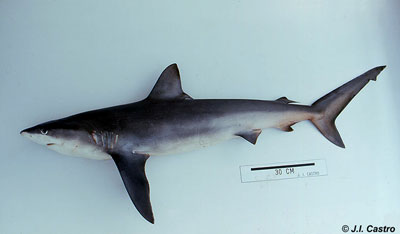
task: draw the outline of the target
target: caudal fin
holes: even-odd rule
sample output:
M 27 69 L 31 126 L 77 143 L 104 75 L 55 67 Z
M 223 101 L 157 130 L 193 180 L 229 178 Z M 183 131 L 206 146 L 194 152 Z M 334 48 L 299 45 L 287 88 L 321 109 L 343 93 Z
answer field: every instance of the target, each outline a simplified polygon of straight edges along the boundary
M 311 105 L 313 109 L 320 114 L 315 116 L 311 121 L 324 136 L 330 141 L 339 147 L 346 148 L 335 125 L 335 120 L 341 112 L 358 92 L 371 80 L 375 81 L 377 76 L 386 66 L 380 66 L 370 70 L 348 82 L 319 99 Z

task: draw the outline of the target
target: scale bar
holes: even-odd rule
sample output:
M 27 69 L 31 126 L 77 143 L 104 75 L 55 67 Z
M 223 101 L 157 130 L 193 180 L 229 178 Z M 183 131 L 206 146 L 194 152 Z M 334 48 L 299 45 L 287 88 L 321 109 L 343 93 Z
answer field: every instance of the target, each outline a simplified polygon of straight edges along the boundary
M 301 178 L 321 176 L 328 175 L 327 170 L 326 161 L 323 159 L 314 159 L 310 160 L 285 162 L 266 164 L 252 165 L 246 165 L 240 166 L 240 170 L 241 182 L 243 183 L 261 181 L 266 181 L 288 179 Z
M 315 163 L 305 163 L 301 164 L 295 164 L 283 165 L 277 166 L 261 167 L 251 168 L 251 171 L 266 170 L 274 169 L 285 168 L 302 167 L 311 166 L 315 166 Z

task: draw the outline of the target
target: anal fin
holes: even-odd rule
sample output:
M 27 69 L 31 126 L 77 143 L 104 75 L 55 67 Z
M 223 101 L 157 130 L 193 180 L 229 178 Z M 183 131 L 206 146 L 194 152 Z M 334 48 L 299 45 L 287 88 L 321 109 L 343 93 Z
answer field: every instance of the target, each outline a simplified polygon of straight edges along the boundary
M 252 129 L 254 130 L 243 132 L 241 132 L 234 135 L 239 136 L 246 140 L 255 145 L 259 135 L 261 134 L 262 130 L 260 129 Z
M 279 128 L 283 131 L 288 132 L 292 132 L 293 131 L 293 127 L 292 129 L 291 125 L 286 126 Z

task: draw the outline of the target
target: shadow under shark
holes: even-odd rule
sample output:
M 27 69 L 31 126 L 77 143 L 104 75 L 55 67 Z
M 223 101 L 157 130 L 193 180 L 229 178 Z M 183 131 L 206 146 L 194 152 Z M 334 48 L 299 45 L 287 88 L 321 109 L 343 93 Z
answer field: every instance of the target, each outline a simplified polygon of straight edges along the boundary
M 130 197 L 138 211 L 148 222 L 155 223 L 150 200 L 150 191 L 145 172 L 145 164 L 150 155 L 170 154 L 199 148 L 236 137 L 242 137 L 254 145 L 262 130 L 266 128 L 278 128 L 284 131 L 293 131 L 291 125 L 304 120 L 310 120 L 323 135 L 334 144 L 344 148 L 344 144 L 335 126 L 335 119 L 356 94 L 371 80 L 376 80 L 377 76 L 386 66 L 376 67 L 357 77 L 319 99 L 310 106 L 302 105 L 293 105 L 291 100 L 283 97 L 273 101 L 226 99 L 193 99 L 182 91 L 178 68 L 176 64 L 172 64 L 165 69 L 147 98 L 139 102 L 86 112 L 61 119 L 44 123 L 21 131 L 22 135 L 35 142 L 46 146 L 51 149 L 64 154 L 85 157 L 95 159 L 113 159 L 120 173 Z

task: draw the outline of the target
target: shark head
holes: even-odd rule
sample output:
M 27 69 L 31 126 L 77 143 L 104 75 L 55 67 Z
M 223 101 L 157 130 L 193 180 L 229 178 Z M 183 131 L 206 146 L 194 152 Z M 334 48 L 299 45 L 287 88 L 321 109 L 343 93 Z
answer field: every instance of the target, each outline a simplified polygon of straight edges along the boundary
M 93 137 L 93 133 L 75 123 L 61 119 L 62 120 L 49 121 L 21 131 L 20 134 L 25 137 L 34 142 L 45 146 L 50 149 L 65 155 L 82 157 L 94 159 L 108 159 L 111 157 L 106 153 L 105 153 L 103 148 L 96 144 L 96 142 Z

